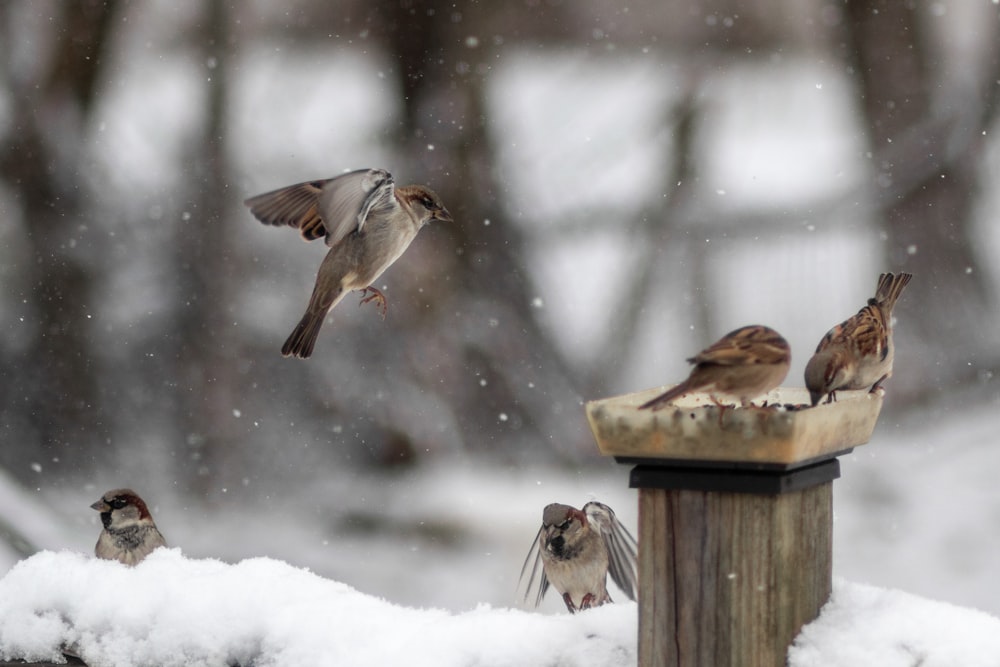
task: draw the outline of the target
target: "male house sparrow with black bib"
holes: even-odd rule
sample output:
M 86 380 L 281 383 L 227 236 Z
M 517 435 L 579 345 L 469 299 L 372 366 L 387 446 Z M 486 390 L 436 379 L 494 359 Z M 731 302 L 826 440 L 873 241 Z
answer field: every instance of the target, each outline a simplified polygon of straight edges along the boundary
M 536 590 L 534 605 L 540 604 L 550 584 L 560 593 L 567 608 L 571 613 L 612 602 L 606 587 L 607 574 L 630 600 L 635 600 L 637 595 L 636 555 L 637 543 L 628 531 L 620 524 L 611 508 L 599 502 L 588 502 L 581 510 L 564 504 L 550 504 L 544 508 L 541 527 L 522 567 L 521 576 L 522 582 L 529 562 L 533 562 L 524 598 L 527 602 L 532 590 Z
M 384 318 L 387 307 L 385 296 L 371 285 L 407 248 L 424 225 L 433 220 L 449 222 L 453 219 L 436 193 L 420 184 L 395 188 L 392 176 L 383 169 L 367 169 L 350 172 L 330 179 L 304 182 L 252 197 L 244 201 L 254 216 L 264 224 L 296 227 L 307 242 L 323 237 L 330 249 L 321 264 L 306 312 L 282 347 L 282 355 L 307 358 L 312 354 L 315 342 L 326 315 L 350 290 L 362 290 L 362 303 L 375 300 Z
M 156 526 L 144 501 L 131 489 L 124 488 L 108 491 L 90 507 L 99 512 L 104 527 L 95 546 L 95 555 L 100 559 L 117 560 L 126 565 L 136 565 L 157 547 L 166 546 L 166 542 Z
M 876 294 L 858 313 L 832 328 L 822 339 L 805 369 L 805 381 L 813 407 L 826 395 L 828 403 L 836 399 L 836 391 L 869 388 L 874 393 L 892 373 L 894 350 L 892 335 L 892 310 L 901 293 L 913 276 L 908 273 L 882 273 L 879 278 Z
M 719 404 L 717 393 L 735 396 L 745 408 L 753 399 L 778 387 L 787 375 L 790 364 L 790 347 L 786 340 L 773 329 L 760 325 L 750 325 L 731 331 L 715 343 L 687 361 L 695 366 L 686 380 L 640 406 L 640 409 L 658 410 L 672 401 L 688 393 L 701 390 L 709 393 L 713 401 Z

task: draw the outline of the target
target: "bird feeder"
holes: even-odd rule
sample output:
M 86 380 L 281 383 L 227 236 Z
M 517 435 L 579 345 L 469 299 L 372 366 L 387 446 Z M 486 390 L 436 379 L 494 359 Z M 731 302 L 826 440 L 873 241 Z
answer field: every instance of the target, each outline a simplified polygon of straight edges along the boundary
M 706 394 L 690 394 L 655 412 L 637 407 L 667 389 L 663 387 L 587 403 L 585 410 L 600 451 L 631 467 L 630 486 L 639 489 L 639 664 L 645 667 L 702 667 L 707 664 L 740 667 L 784 667 L 788 647 L 803 625 L 815 619 L 832 591 L 832 483 L 840 474 L 838 457 L 869 440 L 882 405 L 882 392 L 840 391 L 836 402 L 809 408 L 806 389 L 781 388 L 765 396 L 767 407 L 716 406 Z

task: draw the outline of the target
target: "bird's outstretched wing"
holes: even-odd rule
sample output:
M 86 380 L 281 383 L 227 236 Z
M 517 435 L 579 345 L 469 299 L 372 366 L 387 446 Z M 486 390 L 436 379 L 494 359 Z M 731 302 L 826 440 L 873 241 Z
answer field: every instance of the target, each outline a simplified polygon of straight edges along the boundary
M 538 607 L 549 587 L 549 582 L 544 570 L 540 552 L 543 527 L 540 527 L 523 564 L 518 584 L 519 589 L 523 588 L 523 601 L 528 602 L 534 590 L 534 594 L 533 607 Z M 530 575 L 525 583 L 525 576 L 530 561 L 531 568 Z
M 610 507 L 599 502 L 590 501 L 583 508 L 593 529 L 599 532 L 606 548 L 609 562 L 609 574 L 616 585 L 631 600 L 637 600 L 637 541 L 617 519 Z
M 258 220 L 265 224 L 280 226 L 290 226 L 298 229 L 305 240 L 310 241 L 326 236 L 327 231 L 318 207 L 319 197 L 326 180 L 316 180 L 297 184 L 268 192 L 246 199 L 244 203 Z
M 349 233 L 363 230 L 365 222 L 371 214 L 398 206 L 394 197 L 394 181 L 387 171 L 379 169 L 370 169 L 351 172 L 327 181 L 323 187 L 319 199 L 319 210 L 327 229 L 326 245 L 331 246 L 335 245 Z
M 371 212 L 395 205 L 393 178 L 387 171 L 379 169 L 365 169 L 350 172 L 334 178 L 300 183 L 251 197 L 244 202 L 261 222 L 275 226 L 287 225 L 298 229 L 305 240 L 309 241 L 325 237 L 327 246 L 333 246 L 351 232 L 361 229 Z

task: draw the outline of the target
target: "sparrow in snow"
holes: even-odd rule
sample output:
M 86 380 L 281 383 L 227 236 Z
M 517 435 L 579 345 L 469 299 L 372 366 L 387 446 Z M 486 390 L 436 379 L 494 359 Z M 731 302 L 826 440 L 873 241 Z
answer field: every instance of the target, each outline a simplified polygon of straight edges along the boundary
M 321 326 L 328 312 L 351 290 L 362 290 L 362 303 L 375 300 L 384 318 L 387 308 L 386 296 L 371 285 L 408 247 L 422 227 L 431 220 L 450 222 L 452 218 L 435 192 L 419 184 L 396 188 L 391 175 L 383 169 L 368 169 L 350 172 L 330 179 L 304 182 L 252 197 L 244 201 L 256 218 L 266 224 L 296 227 L 307 242 L 323 237 L 330 249 L 320 266 L 307 310 L 282 347 L 282 355 L 306 358 L 311 355 Z
M 524 598 L 527 602 L 533 588 L 537 588 L 534 604 L 538 606 L 551 584 L 562 596 L 564 602 L 571 613 L 612 602 L 606 587 L 606 580 L 609 572 L 615 584 L 633 601 L 637 595 L 636 553 L 637 543 L 628 531 L 619 523 L 610 507 L 598 502 L 588 502 L 581 510 L 562 504 L 550 504 L 544 508 L 541 527 L 522 567 L 521 576 L 522 582 L 530 560 L 533 562 Z
M 98 558 L 116 560 L 127 565 L 134 565 L 140 562 L 151 552 L 158 547 L 166 545 L 164 538 L 157 528 L 144 501 L 132 489 L 116 489 L 107 492 L 90 507 L 99 512 L 104 527 L 96 544 L 95 553 Z
M 876 294 L 858 313 L 834 327 L 822 338 L 813 357 L 809 360 L 805 369 L 805 381 L 813 407 L 826 395 L 828 403 L 837 399 L 835 393 L 839 390 L 855 390 L 870 387 L 874 393 L 892 373 L 894 350 L 892 338 L 892 310 L 899 296 L 913 276 L 907 273 L 882 273 L 879 278 Z
M 773 329 L 760 325 L 751 325 L 734 330 L 712 345 L 687 361 L 695 366 L 686 380 L 640 406 L 640 409 L 658 410 L 675 399 L 691 392 L 701 390 L 709 392 L 713 402 L 721 405 L 715 394 L 727 394 L 737 397 L 744 408 L 752 399 L 768 392 L 780 385 L 786 376 L 790 365 L 790 349 L 786 340 Z

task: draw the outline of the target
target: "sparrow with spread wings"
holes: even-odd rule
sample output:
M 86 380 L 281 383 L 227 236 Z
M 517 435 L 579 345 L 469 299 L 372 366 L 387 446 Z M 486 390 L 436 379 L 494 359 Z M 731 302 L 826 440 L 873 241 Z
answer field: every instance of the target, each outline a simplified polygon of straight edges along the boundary
M 538 607 L 551 584 L 560 594 L 570 613 L 612 602 L 606 586 L 608 574 L 631 601 L 637 599 L 637 572 L 636 557 L 637 543 L 630 533 L 620 524 L 611 508 L 600 502 L 587 502 L 581 510 L 564 504 L 550 504 L 544 508 L 541 527 L 523 565 L 520 578 L 522 583 L 530 561 L 532 565 L 524 596 L 525 602 L 535 590 L 534 605 Z
M 327 314 L 350 290 L 362 290 L 362 303 L 375 300 L 384 318 L 387 307 L 385 296 L 371 284 L 404 252 L 424 225 L 433 220 L 449 222 L 453 219 L 438 196 L 428 188 L 417 184 L 396 188 L 392 176 L 383 169 L 367 169 L 350 172 L 334 178 L 300 183 L 249 198 L 244 202 L 256 218 L 265 224 L 296 227 L 307 242 L 323 237 L 330 249 L 321 264 L 306 312 L 282 347 L 282 355 L 306 358 L 312 354 L 317 336 Z

